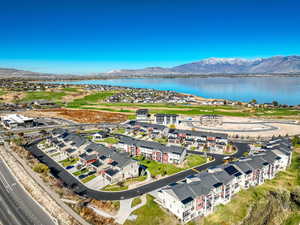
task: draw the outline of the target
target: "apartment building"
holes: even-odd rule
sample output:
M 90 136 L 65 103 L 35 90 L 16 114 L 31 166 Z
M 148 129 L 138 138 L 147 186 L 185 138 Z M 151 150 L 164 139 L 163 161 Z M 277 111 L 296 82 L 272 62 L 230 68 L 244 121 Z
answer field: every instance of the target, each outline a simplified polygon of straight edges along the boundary
M 262 148 L 262 152 L 258 154 L 245 158 L 235 162 L 208 169 L 207 171 L 187 177 L 183 182 L 172 184 L 160 190 L 156 199 L 158 203 L 176 216 L 181 222 L 185 223 L 190 221 L 199 216 L 205 216 L 213 212 L 214 208 L 220 204 L 225 204 L 229 202 L 234 194 L 238 193 L 242 189 L 246 189 L 252 186 L 256 186 L 264 183 L 268 179 L 272 179 L 279 172 L 289 166 L 290 162 L 289 160 L 292 154 L 292 150 L 290 147 L 283 150 L 277 149 L 266 149 Z M 284 143 L 284 145 L 289 145 L 290 141 L 287 139 L 278 139 L 275 143 Z M 281 157 L 287 154 L 289 154 L 289 157 Z

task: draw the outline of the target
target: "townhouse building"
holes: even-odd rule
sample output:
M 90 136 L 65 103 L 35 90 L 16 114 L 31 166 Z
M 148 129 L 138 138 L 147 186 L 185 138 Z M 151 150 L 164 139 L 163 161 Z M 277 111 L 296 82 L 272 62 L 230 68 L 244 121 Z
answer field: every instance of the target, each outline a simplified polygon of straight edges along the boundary
M 137 120 L 141 120 L 146 121 L 144 120 L 149 120 L 150 116 L 149 111 L 148 109 L 138 109 L 136 112 L 136 118 Z
M 152 138 L 158 138 L 163 136 L 167 136 L 169 128 L 165 127 L 167 126 L 156 124 L 154 124 L 143 122 L 132 120 L 126 124 L 126 132 L 137 131 L 137 132 L 141 131 L 146 132 L 147 135 Z
M 176 146 L 168 146 L 161 144 L 157 142 L 147 141 L 135 139 L 127 136 L 122 135 L 118 135 L 119 141 L 119 143 L 115 145 L 117 148 L 121 149 L 131 155 L 136 156 L 141 156 L 141 155 L 149 159 L 157 161 L 163 163 L 170 163 L 179 164 L 183 162 L 185 158 L 186 154 L 186 149 L 182 147 Z
M 242 189 L 246 189 L 252 186 L 263 184 L 265 180 L 274 178 L 274 176 L 284 168 L 286 169 L 289 165 L 289 158 L 280 157 L 288 153 L 291 158 L 292 152 L 292 148 L 286 148 L 285 150 L 273 149 L 266 149 L 260 153 L 240 160 L 239 161 L 221 165 L 213 168 L 209 168 L 207 171 L 192 175 L 187 177 L 184 181 L 172 184 L 160 190 L 159 191 L 156 200 L 160 205 L 175 215 L 181 222 L 185 223 L 190 221 L 199 216 L 205 216 L 213 212 L 214 208 L 218 205 L 228 203 L 234 195 Z M 289 145 L 290 141 L 286 139 L 281 139 L 276 141 L 278 143 L 286 143 L 283 145 Z
M 225 150 L 227 146 L 228 142 L 228 136 L 227 134 L 219 133 L 206 132 L 189 130 L 175 129 L 169 129 L 168 137 L 168 141 L 171 143 L 184 143 L 190 145 L 196 145 L 199 150 L 204 150 L 205 148 L 210 151 L 213 152 L 221 152 Z
M 139 165 L 137 161 L 130 158 L 127 152 L 119 153 L 114 148 L 109 148 L 101 144 L 93 143 L 83 137 L 79 134 L 71 133 L 67 130 L 58 128 L 59 129 L 54 129 L 51 133 L 51 137 L 47 138 L 47 142 L 53 146 L 63 154 L 69 157 L 74 157 L 79 158 L 79 168 L 88 168 L 97 174 L 97 176 L 101 176 L 105 179 L 107 184 L 111 184 L 119 182 L 129 178 L 138 177 L 139 175 Z
M 179 124 L 179 115 L 175 114 L 155 114 L 154 117 L 155 119 L 154 120 L 156 124 L 167 125 L 175 125 Z

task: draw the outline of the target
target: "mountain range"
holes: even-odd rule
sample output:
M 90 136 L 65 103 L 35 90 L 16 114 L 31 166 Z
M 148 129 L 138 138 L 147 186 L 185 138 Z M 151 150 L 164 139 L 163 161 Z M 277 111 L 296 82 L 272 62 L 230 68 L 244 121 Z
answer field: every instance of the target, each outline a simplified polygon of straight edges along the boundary
M 54 80 L 61 79 L 105 79 L 121 77 L 132 77 L 155 76 L 167 76 L 174 77 L 178 76 L 197 75 L 211 76 L 216 75 L 247 75 L 256 74 L 260 75 L 269 74 L 296 75 L 300 75 L 300 56 L 277 56 L 266 58 L 247 59 L 239 58 L 210 58 L 169 68 L 157 67 L 149 67 L 141 69 L 135 69 L 127 70 L 129 69 L 115 70 L 104 73 L 98 73 L 87 75 L 65 74 L 59 74 L 43 73 L 20 70 L 14 69 L 0 68 L 0 78 L 17 78 Z
M 265 58 L 248 59 L 238 58 L 210 58 L 169 68 L 155 67 L 150 67 L 142 69 L 132 70 L 115 70 L 108 72 L 108 74 L 115 75 L 121 75 L 130 74 L 134 75 L 151 74 L 153 75 L 158 74 L 260 74 L 293 73 L 300 73 L 300 56 L 273 56 L 275 57 Z

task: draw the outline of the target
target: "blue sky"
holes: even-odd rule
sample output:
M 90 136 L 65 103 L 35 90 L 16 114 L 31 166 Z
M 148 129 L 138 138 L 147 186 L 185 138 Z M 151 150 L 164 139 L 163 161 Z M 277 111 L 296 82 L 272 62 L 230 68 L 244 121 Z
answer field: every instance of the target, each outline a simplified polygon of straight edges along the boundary
M 228 0 L 224 1 L 212 0 L 207 1 L 195 0 L 125 0 L 58 0 L 1 1 L 0 26 L 0 67 L 12 67 L 44 72 L 67 73 L 86 73 L 108 71 L 112 69 L 129 68 L 140 68 L 148 66 L 163 66 L 168 67 L 209 57 L 244 57 L 249 58 L 300 54 L 300 0 Z

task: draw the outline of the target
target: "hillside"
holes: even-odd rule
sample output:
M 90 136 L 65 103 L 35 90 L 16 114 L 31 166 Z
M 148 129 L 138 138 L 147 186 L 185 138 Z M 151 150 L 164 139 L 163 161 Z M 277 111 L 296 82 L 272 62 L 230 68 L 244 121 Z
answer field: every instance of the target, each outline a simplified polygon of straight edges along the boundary
M 142 69 L 132 70 L 119 70 L 111 71 L 106 74 L 117 75 L 124 75 L 129 74 L 133 75 L 150 74 L 154 75 L 157 74 L 220 74 L 271 74 L 288 73 L 286 74 L 300 73 L 300 56 L 274 56 L 276 57 L 264 58 L 251 59 L 233 58 L 210 58 L 195 62 L 185 64 L 169 68 L 153 67 L 146 68 Z

